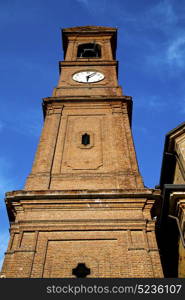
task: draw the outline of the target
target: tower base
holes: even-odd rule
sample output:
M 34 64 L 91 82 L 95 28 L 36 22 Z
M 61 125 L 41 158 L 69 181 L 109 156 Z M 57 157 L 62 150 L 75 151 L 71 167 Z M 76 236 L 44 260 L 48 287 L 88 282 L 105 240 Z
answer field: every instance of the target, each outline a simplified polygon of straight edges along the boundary
M 155 200 L 160 198 L 159 191 L 147 189 L 133 189 L 131 190 L 111 190 L 61 191 L 54 190 L 34 191 L 14 191 L 6 194 L 6 200 L 9 217 L 11 222 L 11 236 L 7 252 L 6 252 L 1 274 L 8 278 L 68 278 L 72 277 L 117 278 L 150 277 L 154 278 L 163 276 L 155 234 L 155 222 L 151 217 L 151 209 Z

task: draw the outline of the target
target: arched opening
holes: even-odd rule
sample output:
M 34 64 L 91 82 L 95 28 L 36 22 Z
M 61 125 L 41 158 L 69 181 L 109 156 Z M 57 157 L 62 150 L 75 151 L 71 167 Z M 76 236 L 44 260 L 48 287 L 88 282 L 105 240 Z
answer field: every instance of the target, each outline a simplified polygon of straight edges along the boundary
M 82 44 L 78 46 L 78 48 L 77 57 L 82 58 L 100 58 L 101 56 L 101 46 L 99 44 L 93 43 L 88 43 L 86 44 Z

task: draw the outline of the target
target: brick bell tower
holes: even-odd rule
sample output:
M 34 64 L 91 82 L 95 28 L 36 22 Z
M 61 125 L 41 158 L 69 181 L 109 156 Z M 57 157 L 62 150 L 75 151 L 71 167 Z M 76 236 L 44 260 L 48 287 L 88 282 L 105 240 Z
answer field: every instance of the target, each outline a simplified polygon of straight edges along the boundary
M 163 277 L 155 234 L 155 221 L 151 218 L 154 201 L 160 199 L 160 192 L 156 190 L 145 188 L 139 171 L 131 131 L 132 98 L 122 94 L 121 88 L 118 84 L 118 64 L 116 60 L 116 42 L 117 32 L 115 28 L 92 26 L 69 28 L 62 30 L 64 57 L 64 61 L 60 62 L 60 75 L 58 84 L 51 97 L 43 98 L 44 125 L 31 173 L 27 179 L 24 189 L 6 193 L 6 202 L 9 219 L 11 223 L 11 235 L 1 274 L 7 277 L 59 278 L 76 277 Z

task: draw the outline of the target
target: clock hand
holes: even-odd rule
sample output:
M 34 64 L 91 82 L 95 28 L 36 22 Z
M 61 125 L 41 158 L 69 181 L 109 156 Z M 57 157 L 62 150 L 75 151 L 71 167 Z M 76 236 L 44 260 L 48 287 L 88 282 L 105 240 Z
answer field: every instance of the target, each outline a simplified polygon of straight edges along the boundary
M 87 76 L 86 75 L 87 81 L 88 83 L 89 78 L 90 78 L 96 74 L 96 72 L 95 72 L 91 74 Z
M 88 78 L 89 78 L 95 75 L 97 73 L 95 72 L 93 73 L 89 75 L 88 74 Z

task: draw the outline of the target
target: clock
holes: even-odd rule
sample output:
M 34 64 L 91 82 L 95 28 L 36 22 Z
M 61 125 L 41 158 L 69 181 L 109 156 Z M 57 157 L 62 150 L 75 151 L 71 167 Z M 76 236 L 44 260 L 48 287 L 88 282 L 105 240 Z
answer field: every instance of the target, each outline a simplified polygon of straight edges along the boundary
M 75 81 L 85 83 L 91 83 L 98 82 L 104 79 L 105 75 L 101 73 L 96 71 L 83 71 L 73 74 L 72 79 Z

